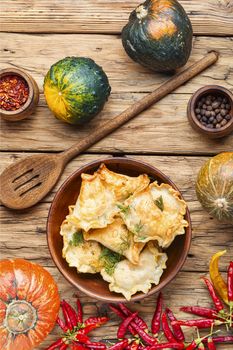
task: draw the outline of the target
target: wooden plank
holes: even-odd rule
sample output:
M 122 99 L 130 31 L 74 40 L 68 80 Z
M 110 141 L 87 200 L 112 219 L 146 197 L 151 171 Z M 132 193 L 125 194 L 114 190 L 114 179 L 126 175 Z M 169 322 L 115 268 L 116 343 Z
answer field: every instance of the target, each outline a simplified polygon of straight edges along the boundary
M 103 67 L 107 75 L 114 94 L 140 92 L 149 92 L 159 86 L 169 78 L 169 75 L 156 73 L 149 70 L 136 63 L 129 58 L 123 49 L 120 37 L 115 35 L 108 35 L 60 34 L 28 34 L 0 33 L 1 48 L 0 63 L 0 68 L 15 67 L 23 68 L 34 77 L 39 86 L 40 91 L 42 94 L 44 77 L 52 64 L 61 59 L 67 56 L 80 56 L 89 57 L 95 60 L 97 64 Z M 176 90 L 176 93 L 193 93 L 198 88 L 206 84 L 219 84 L 231 89 L 233 88 L 233 64 L 232 60 L 233 52 L 232 38 L 228 37 L 223 38 L 215 37 L 195 37 L 193 41 L 193 47 L 191 56 L 187 64 L 188 65 L 201 58 L 210 50 L 218 50 L 220 53 L 219 61 L 212 66 L 183 86 Z M 119 96 L 124 99 L 123 95 Z
M 1 150 L 61 151 L 65 149 L 83 137 L 87 137 L 91 130 L 119 113 L 147 92 L 151 91 L 167 79 L 166 75 L 152 73 L 131 61 L 124 53 L 119 37 L 113 36 L 97 35 L 93 38 L 88 35 L 38 35 L 16 34 L 1 34 L 3 53 L 0 59 L 1 67 L 17 66 L 22 67 L 32 74 L 38 83 L 41 91 L 41 99 L 35 115 L 21 122 L 16 123 L 2 122 L 1 135 Z M 210 154 L 233 149 L 233 135 L 221 140 L 210 140 L 193 131 L 186 118 L 186 107 L 191 94 L 198 88 L 206 84 L 217 84 L 232 89 L 233 73 L 232 54 L 233 56 L 232 42 L 230 38 L 213 38 L 201 37 L 195 39 L 193 52 L 189 64 L 200 58 L 211 48 L 220 50 L 221 56 L 217 64 L 204 72 L 190 82 L 181 87 L 154 106 L 91 148 L 92 152 L 106 152 L 114 153 L 118 152 L 139 153 L 183 153 Z M 77 55 L 92 57 L 98 63 L 103 66 L 109 78 L 112 89 L 112 94 L 103 111 L 91 122 L 85 126 L 77 128 L 63 123 L 54 118 L 46 105 L 42 94 L 43 78 L 51 64 L 63 57 L 74 54 L 74 47 L 78 48 Z
M 108 0 L 77 0 L 79 1 L 65 0 L 56 1 L 39 0 L 35 1 L 31 0 L 14 1 L 12 0 L 1 0 L 1 14 L 0 18 L 1 26 L 1 31 L 12 32 L 23 32 L 84 33 L 120 33 L 123 27 L 127 22 L 128 16 L 133 9 L 143 1 L 141 0 L 116 0 L 112 1 Z M 232 0 L 227 1 L 223 0 L 209 0 L 205 1 L 199 0 L 179 0 L 184 7 L 190 17 L 193 27 L 194 33 L 198 35 L 233 35 L 233 29 L 232 24 L 233 18 L 233 4 Z
M 202 208 L 195 195 L 195 181 L 198 171 L 202 165 L 207 159 L 206 157 L 181 157 L 149 156 L 136 156 L 133 158 L 142 160 L 151 164 L 157 167 L 166 174 L 177 184 L 184 196 L 190 209 L 193 225 L 193 237 L 192 244 L 189 256 L 183 268 L 184 271 L 206 271 L 208 268 L 209 257 L 217 251 L 227 247 L 228 251 L 226 258 L 230 259 L 233 248 L 232 226 L 225 224 L 220 224 L 206 213 Z M 22 256 L 42 264 L 46 262 L 47 266 L 51 266 L 51 262 L 47 246 L 46 235 L 46 223 L 49 207 L 54 194 L 63 181 L 73 172 L 81 166 L 91 161 L 105 157 L 102 155 L 91 155 L 85 154 L 72 161 L 67 168 L 59 182 L 52 193 L 41 203 L 33 208 L 23 212 L 11 211 L 3 207 L 1 209 L 1 219 L 2 223 L 1 244 L 0 256 L 4 256 L 7 252 L 13 257 Z M 24 154 L 13 154 L 3 153 L 1 159 L 2 159 L 1 170 L 15 159 L 23 158 Z M 11 240 L 9 240 L 9 232 L 11 235 Z
M 205 288 L 200 279 L 202 275 L 207 275 L 209 257 L 217 251 L 227 248 L 227 253 L 220 261 L 220 271 L 225 271 L 228 262 L 232 256 L 233 245 L 232 226 L 219 223 L 203 211 L 195 196 L 194 186 L 197 173 L 201 165 L 209 158 L 205 157 L 161 156 L 134 156 L 135 159 L 140 159 L 157 167 L 171 177 L 181 190 L 189 206 L 193 223 L 193 238 L 190 252 L 182 270 L 176 277 L 163 291 L 165 301 L 167 306 L 172 308 L 178 318 L 191 318 L 178 310 L 181 305 L 195 305 L 212 306 Z M 55 192 L 68 175 L 81 166 L 91 161 L 105 157 L 105 155 L 96 155 L 84 154 L 71 162 L 66 169 L 59 183 L 51 194 L 43 202 L 32 208 L 23 212 L 12 211 L 0 206 L 1 219 L 0 252 L 1 259 L 22 257 L 43 265 L 53 276 L 58 284 L 61 297 L 75 305 L 75 296 L 77 290 L 66 281 L 54 265 L 50 257 L 46 240 L 46 223 L 49 207 Z M 109 310 L 106 304 L 89 297 L 78 291 L 80 297 L 83 304 L 85 317 L 96 315 L 110 315 L 111 321 L 101 328 L 92 332 L 92 340 L 98 341 L 107 339 L 111 341 L 116 339 L 116 331 L 119 321 Z M 155 295 L 136 303 L 131 303 L 130 307 L 140 312 L 146 321 L 150 324 L 155 305 Z M 15 160 L 24 157 L 27 153 L 7 153 L 1 153 L 0 171 Z M 51 333 L 37 350 L 43 350 L 61 335 L 57 325 Z M 229 350 L 228 344 L 220 347 L 224 350 Z M 188 339 L 192 339 L 190 331 L 186 331 Z

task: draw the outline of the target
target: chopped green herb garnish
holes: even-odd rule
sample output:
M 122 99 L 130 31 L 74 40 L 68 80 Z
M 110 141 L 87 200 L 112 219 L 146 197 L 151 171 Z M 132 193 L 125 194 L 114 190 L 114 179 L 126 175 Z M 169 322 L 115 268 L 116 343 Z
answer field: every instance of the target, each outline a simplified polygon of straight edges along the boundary
M 141 241 L 143 241 L 148 237 L 144 236 L 138 236 L 137 239 Z
M 162 211 L 164 210 L 164 204 L 162 194 L 161 196 L 157 198 L 154 202 L 158 208 Z
M 141 222 L 141 219 L 140 222 L 134 226 L 134 233 L 135 231 L 138 235 L 139 234 L 143 227 L 144 226 Z
M 123 237 L 123 235 L 120 237 L 122 241 L 122 243 L 120 245 L 120 251 L 122 255 L 129 247 L 130 245 L 130 238 L 129 233 L 126 237 L 125 234 Z
M 105 247 L 104 247 L 100 255 L 100 258 L 98 259 L 102 260 L 103 265 L 106 272 L 107 273 L 111 276 L 114 272 L 115 267 L 117 263 L 121 261 L 121 257 L 122 258 L 120 254 L 116 253 Z
M 117 204 L 117 206 L 123 214 L 128 215 L 129 214 L 130 206 L 125 206 L 121 204 Z
M 80 231 L 75 231 L 77 232 L 73 233 L 72 240 L 69 241 L 69 245 L 73 246 L 77 246 L 85 242 L 84 241 L 82 230 L 78 230 Z

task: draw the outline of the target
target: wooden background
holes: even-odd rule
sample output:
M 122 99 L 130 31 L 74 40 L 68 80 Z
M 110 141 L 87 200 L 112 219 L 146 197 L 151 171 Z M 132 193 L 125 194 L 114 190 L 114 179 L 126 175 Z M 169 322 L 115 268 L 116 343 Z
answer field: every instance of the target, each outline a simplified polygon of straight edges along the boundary
M 153 73 L 133 62 L 129 59 L 122 48 L 120 34 L 122 26 L 127 22 L 128 15 L 140 1 L 120 0 L 115 1 L 103 0 L 33 0 L 18 1 L 2 0 L 0 5 L 1 45 L 0 68 L 13 67 L 22 67 L 34 77 L 40 87 L 40 102 L 35 114 L 23 121 L 17 123 L 1 122 L 1 171 L 9 164 L 32 153 L 57 152 L 65 149 L 81 138 L 87 137 L 90 131 L 115 115 L 167 79 L 165 75 Z M 220 57 L 218 63 L 211 67 L 117 131 L 94 146 L 86 153 L 73 160 L 67 167 L 62 177 L 53 192 L 34 208 L 21 212 L 11 211 L 1 206 L 1 215 L 0 258 L 22 257 L 41 264 L 51 272 L 58 284 L 61 296 L 73 303 L 76 290 L 63 278 L 51 260 L 46 241 L 46 222 L 49 208 L 55 192 L 69 174 L 87 162 L 109 156 L 122 155 L 140 159 L 157 167 L 171 177 L 181 190 L 190 208 L 193 225 L 193 237 L 191 249 L 185 264 L 173 282 L 164 289 L 164 295 L 167 305 L 173 308 L 179 318 L 184 317 L 178 306 L 194 304 L 209 306 L 208 295 L 199 277 L 207 274 L 209 260 L 212 254 L 221 249 L 227 249 L 227 254 L 221 261 L 221 270 L 225 272 L 227 263 L 233 255 L 233 226 L 219 223 L 203 211 L 195 195 L 195 182 L 198 171 L 204 162 L 211 156 L 223 151 L 233 151 L 233 135 L 219 140 L 209 140 L 193 131 L 187 121 L 186 112 L 187 103 L 193 91 L 206 84 L 218 84 L 233 90 L 233 0 L 182 0 L 181 2 L 191 19 L 194 31 L 193 50 L 188 64 L 200 58 L 211 49 L 220 50 Z M 66 56 L 72 55 L 91 57 L 104 68 L 109 78 L 112 89 L 112 94 L 102 113 L 86 126 L 77 128 L 62 123 L 54 118 L 46 105 L 42 88 L 44 76 L 52 63 Z M 106 304 L 80 294 L 86 316 L 109 313 L 112 321 L 94 333 L 96 339 L 115 339 L 118 319 L 108 311 Z M 148 322 L 151 318 L 156 295 L 130 306 L 140 311 Z M 37 350 L 42 350 L 57 338 L 59 331 L 56 326 L 53 331 Z M 222 350 L 227 350 L 230 346 L 220 346 Z

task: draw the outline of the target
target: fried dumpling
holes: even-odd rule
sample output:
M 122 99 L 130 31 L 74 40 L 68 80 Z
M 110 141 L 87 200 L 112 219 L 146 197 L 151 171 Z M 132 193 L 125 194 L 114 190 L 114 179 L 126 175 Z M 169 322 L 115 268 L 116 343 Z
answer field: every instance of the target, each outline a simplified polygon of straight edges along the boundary
M 122 201 L 126 199 L 137 191 L 137 192 L 142 190 L 148 186 L 150 182 L 148 175 L 144 174 L 141 175 L 137 177 L 132 177 L 117 173 L 111 171 L 104 165 L 106 164 L 101 164 L 97 172 L 102 179 L 104 180 L 107 185 L 115 194 L 117 201 Z
M 93 229 L 89 231 L 84 233 L 84 239 L 88 241 L 92 240 L 96 241 L 100 243 L 104 246 L 121 255 L 124 255 L 128 260 L 134 264 L 137 264 L 139 260 L 139 255 L 145 244 L 140 242 L 134 242 L 133 235 L 127 228 L 123 222 L 122 218 L 118 217 L 110 224 L 106 228 L 98 229 Z
M 166 267 L 167 255 L 164 253 L 160 253 L 158 249 L 154 245 L 152 242 L 149 242 L 140 255 L 139 262 L 137 265 L 132 264 L 129 260 L 125 259 L 121 261 L 116 264 L 112 273 L 108 273 L 104 267 L 101 271 L 101 274 L 104 280 L 110 283 L 109 286 L 110 291 L 123 294 L 127 300 L 130 300 L 132 295 L 140 291 L 146 294 L 150 289 L 152 284 L 158 284 L 163 271 Z
M 97 173 L 92 174 L 94 175 L 85 174 L 81 174 L 82 182 L 79 196 L 76 203 L 72 215 L 67 216 L 67 220 L 85 231 L 87 231 L 92 228 L 103 228 L 112 223 L 117 212 L 119 212 L 119 209 L 116 204 L 116 198 L 114 193 L 107 187 L 105 182 L 99 177 Z
M 129 230 L 134 233 L 134 240 L 137 242 L 147 242 L 151 240 L 157 240 L 159 246 L 166 248 L 171 244 L 176 236 L 186 233 L 184 228 L 188 226 L 188 222 L 183 218 L 186 211 L 186 203 L 179 198 L 179 193 L 173 189 L 170 185 L 162 183 L 160 186 L 155 182 L 151 184 L 144 190 L 128 198 L 124 203 L 124 210 L 121 210 L 120 214 Z
M 73 225 L 66 220 L 64 220 L 61 226 L 60 233 L 63 237 L 63 246 L 62 255 L 66 260 L 69 266 L 77 268 L 78 272 L 89 273 L 96 273 L 100 271 L 102 267 L 100 263 L 100 257 L 102 249 L 100 243 L 93 241 L 84 242 L 82 231 L 77 230 L 76 226 Z

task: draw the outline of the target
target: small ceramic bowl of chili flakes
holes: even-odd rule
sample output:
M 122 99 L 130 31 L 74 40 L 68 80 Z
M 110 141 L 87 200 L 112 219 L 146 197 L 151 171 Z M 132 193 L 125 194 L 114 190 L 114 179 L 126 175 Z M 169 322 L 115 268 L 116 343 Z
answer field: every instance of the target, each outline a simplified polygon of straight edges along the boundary
M 21 120 L 32 114 L 39 100 L 39 90 L 37 85 L 34 79 L 27 73 L 23 70 L 14 68 L 9 68 L 0 70 L 0 116 L 4 119 L 10 121 L 16 121 Z
M 209 85 L 201 88 L 194 93 L 191 98 L 188 104 L 187 112 L 189 121 L 192 127 L 197 131 L 211 138 L 220 138 L 228 135 L 233 132 L 233 95 L 231 91 L 221 86 L 213 85 Z

